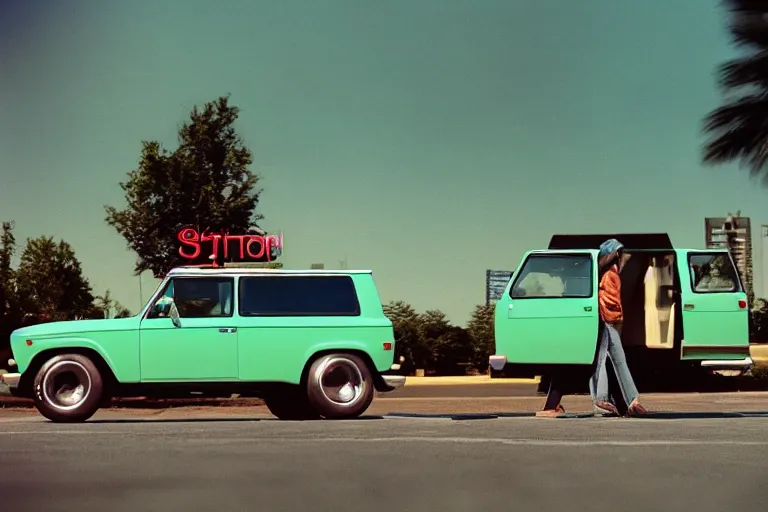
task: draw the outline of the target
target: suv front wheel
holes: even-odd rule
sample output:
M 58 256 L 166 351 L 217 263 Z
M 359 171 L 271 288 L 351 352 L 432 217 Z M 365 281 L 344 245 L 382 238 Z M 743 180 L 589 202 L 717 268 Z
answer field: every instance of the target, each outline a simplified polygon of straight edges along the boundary
M 78 354 L 61 354 L 53 357 L 45 362 L 37 373 L 33 383 L 33 399 L 35 407 L 46 418 L 54 422 L 82 422 L 88 419 L 99 409 L 103 391 L 103 384 L 102 377 L 97 367 L 88 357 Z
M 326 419 L 344 419 L 358 417 L 366 411 L 372 402 L 374 395 L 373 379 L 367 365 L 361 358 L 355 355 L 344 353 L 323 355 L 313 362 L 309 370 L 307 385 L 307 394 L 310 404 Z

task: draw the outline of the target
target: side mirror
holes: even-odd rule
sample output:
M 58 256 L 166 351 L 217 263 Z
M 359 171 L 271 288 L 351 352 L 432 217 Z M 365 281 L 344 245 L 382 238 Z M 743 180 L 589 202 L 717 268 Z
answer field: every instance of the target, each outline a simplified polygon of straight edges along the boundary
M 181 324 L 178 310 L 176 306 L 175 302 L 171 302 L 169 310 L 169 316 L 174 326 L 178 328 L 181 327 Z

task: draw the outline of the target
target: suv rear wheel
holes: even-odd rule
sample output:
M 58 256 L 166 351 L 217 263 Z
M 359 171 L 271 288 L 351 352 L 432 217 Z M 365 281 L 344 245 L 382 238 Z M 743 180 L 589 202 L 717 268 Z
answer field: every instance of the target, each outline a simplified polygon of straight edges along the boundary
M 90 418 L 99 408 L 102 399 L 103 387 L 102 377 L 97 367 L 88 357 L 78 354 L 61 354 L 51 358 L 44 363 L 34 378 L 32 399 L 36 408 L 44 417 L 54 422 L 83 422 Z
M 368 409 L 374 397 L 374 387 L 372 377 L 367 365 L 360 357 L 345 353 L 323 355 L 313 362 L 309 370 L 307 385 L 307 394 L 309 402 L 325 419 L 344 419 L 358 417 Z

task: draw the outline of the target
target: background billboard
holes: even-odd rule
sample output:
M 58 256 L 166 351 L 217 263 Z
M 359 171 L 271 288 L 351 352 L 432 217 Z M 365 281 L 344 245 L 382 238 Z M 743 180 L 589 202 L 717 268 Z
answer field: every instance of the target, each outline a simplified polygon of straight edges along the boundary
M 501 297 L 514 271 L 500 270 L 490 270 L 490 269 L 486 271 L 486 305 L 490 304 L 491 302 L 496 301 Z

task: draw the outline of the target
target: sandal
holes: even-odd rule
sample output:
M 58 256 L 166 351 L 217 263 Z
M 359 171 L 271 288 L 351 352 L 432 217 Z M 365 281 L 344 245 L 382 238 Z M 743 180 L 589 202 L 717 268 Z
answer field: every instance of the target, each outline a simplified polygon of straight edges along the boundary
M 629 407 L 627 411 L 627 416 L 633 417 L 646 416 L 649 412 L 635 399 Z
M 555 409 L 546 409 L 541 411 L 537 411 L 535 415 L 538 417 L 554 418 L 559 417 L 567 413 L 566 412 L 562 405 L 558 405 Z
M 605 417 L 611 417 L 620 415 L 618 410 L 615 405 L 609 402 L 605 401 L 596 401 L 594 405 L 595 414 Z

